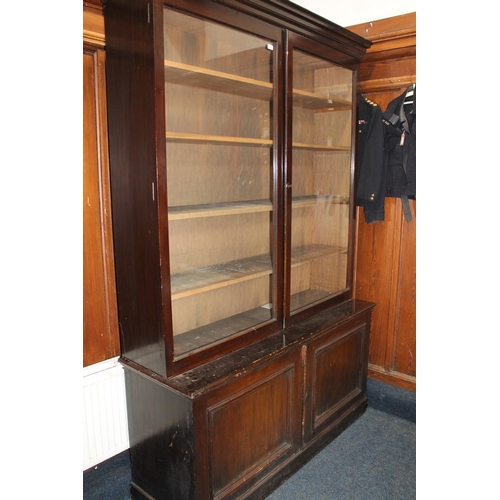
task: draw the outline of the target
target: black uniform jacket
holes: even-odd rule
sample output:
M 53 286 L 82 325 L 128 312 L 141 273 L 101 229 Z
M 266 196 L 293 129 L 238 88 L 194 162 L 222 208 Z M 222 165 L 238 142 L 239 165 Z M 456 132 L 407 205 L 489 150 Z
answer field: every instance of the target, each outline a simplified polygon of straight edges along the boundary
M 382 113 L 378 105 L 360 94 L 358 101 L 358 149 L 356 179 L 356 205 L 364 207 L 365 219 L 367 223 L 385 220 L 384 207 L 385 197 L 401 197 L 406 220 L 410 222 L 412 217 L 408 200 L 416 198 L 416 85 L 411 85 L 405 92 L 390 102 L 386 110 Z
M 360 94 L 358 100 L 358 138 L 356 179 L 357 183 L 356 192 L 356 205 L 364 207 L 365 219 L 367 223 L 384 220 L 384 205 L 386 189 L 386 164 L 384 147 L 385 137 L 385 129 L 381 109 L 377 104 Z
M 416 195 L 416 85 L 410 85 L 405 92 L 390 102 L 383 114 L 385 130 L 385 148 L 387 160 L 387 169 L 386 196 L 393 197 L 401 197 L 405 218 L 409 223 L 412 219 L 408 199 L 415 199 Z

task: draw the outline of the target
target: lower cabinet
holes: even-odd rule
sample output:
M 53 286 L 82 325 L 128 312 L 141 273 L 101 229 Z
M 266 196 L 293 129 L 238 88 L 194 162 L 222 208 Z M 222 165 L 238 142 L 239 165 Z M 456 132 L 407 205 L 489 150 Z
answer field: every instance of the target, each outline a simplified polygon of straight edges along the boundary
M 262 498 L 267 495 L 363 413 L 367 407 L 366 384 L 368 346 L 372 303 L 358 301 L 349 302 L 263 340 L 170 379 L 165 379 L 126 360 L 122 360 L 125 367 L 132 471 L 132 498 L 188 500 Z

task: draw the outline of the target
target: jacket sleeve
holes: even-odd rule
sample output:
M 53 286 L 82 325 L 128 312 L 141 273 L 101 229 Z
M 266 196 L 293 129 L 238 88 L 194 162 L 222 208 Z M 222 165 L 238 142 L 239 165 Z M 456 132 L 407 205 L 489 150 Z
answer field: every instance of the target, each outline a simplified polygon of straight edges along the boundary
M 384 211 L 386 176 L 386 163 L 384 145 L 384 138 L 385 132 L 381 109 L 377 104 L 360 95 L 358 113 L 358 151 L 356 205 L 364 207 L 365 219 L 367 223 L 383 221 L 385 216 Z

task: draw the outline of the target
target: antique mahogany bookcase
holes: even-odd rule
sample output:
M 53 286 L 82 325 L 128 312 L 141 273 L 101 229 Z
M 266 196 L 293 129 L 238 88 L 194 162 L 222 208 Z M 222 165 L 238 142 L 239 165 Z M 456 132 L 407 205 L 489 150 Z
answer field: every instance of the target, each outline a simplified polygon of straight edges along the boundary
M 125 373 L 132 476 L 131 488 L 134 498 L 185 500 L 263 498 L 366 410 L 366 374 L 372 303 L 353 299 L 354 189 L 356 74 L 359 62 L 370 42 L 290 2 L 279 0 L 105 0 L 106 66 L 112 208 L 121 354 Z

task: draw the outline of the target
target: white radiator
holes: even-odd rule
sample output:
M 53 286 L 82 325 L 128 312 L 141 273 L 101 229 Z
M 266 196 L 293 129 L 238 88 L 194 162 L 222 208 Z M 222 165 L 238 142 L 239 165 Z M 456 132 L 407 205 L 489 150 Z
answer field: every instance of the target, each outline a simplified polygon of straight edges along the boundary
M 117 361 L 117 357 L 83 368 L 83 470 L 86 470 L 100 463 L 129 448 L 129 443 L 127 423 L 124 371 L 122 366 Z

